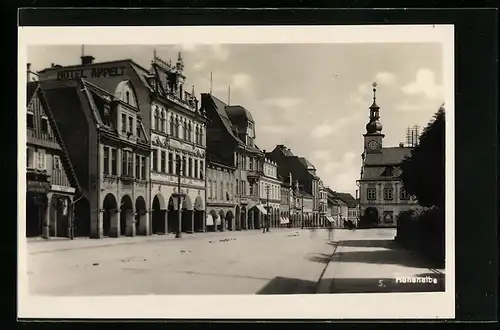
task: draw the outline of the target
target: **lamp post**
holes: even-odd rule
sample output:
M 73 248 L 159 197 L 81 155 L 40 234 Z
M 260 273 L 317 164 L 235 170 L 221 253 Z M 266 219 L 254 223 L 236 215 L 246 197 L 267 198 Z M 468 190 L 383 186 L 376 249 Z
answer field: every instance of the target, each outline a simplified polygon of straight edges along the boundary
M 183 159 L 179 156 L 177 156 L 176 159 L 176 170 L 178 177 L 177 193 L 173 194 L 174 197 L 177 197 L 178 201 L 178 222 L 177 229 L 175 237 L 177 238 L 181 238 L 182 237 L 181 233 L 182 229 L 182 216 L 181 212 L 182 198 L 183 194 L 181 192 L 181 175 L 183 171 L 183 167 L 184 163 Z
M 304 197 L 301 193 L 301 229 L 304 229 Z
M 265 191 L 266 189 L 267 205 L 267 210 L 266 219 L 267 217 L 266 225 L 263 226 L 263 232 L 265 232 L 267 227 L 267 232 L 269 232 L 269 210 L 270 212 L 269 205 L 269 200 L 270 188 L 271 190 L 270 184 L 266 184 Z

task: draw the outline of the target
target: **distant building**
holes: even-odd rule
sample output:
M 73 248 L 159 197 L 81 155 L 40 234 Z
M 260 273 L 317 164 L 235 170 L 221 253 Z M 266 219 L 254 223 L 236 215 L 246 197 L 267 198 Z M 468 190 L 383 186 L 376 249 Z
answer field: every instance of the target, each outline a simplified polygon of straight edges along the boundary
M 319 213 L 320 197 L 320 179 L 316 174 L 316 169 L 306 158 L 295 156 L 292 151 L 283 145 L 277 145 L 273 151 L 266 153 L 267 156 L 278 164 L 278 174 L 285 179 L 291 173 L 293 180 L 299 180 L 300 186 L 300 191 L 306 194 L 312 198 L 311 218 L 310 225 L 319 226 L 320 211 Z
M 26 199 L 26 237 L 34 237 L 41 236 L 45 238 L 54 237 L 70 237 L 73 223 L 73 210 L 75 199 L 79 197 L 80 191 L 77 179 L 70 161 L 65 144 L 62 141 L 60 132 L 38 82 L 28 82 L 27 87 L 26 114 L 26 180 L 27 184 Z M 83 235 L 77 231 L 76 235 Z
M 230 106 L 211 94 L 201 93 L 201 100 L 202 108 L 209 120 L 207 127 L 207 151 L 215 156 L 226 164 L 233 164 L 237 169 L 235 174 L 236 178 L 235 186 L 237 201 L 235 209 L 235 224 L 237 230 L 258 228 L 263 216 L 267 215 L 266 209 L 261 203 L 258 185 L 261 175 L 259 165 L 264 157 L 263 152 L 256 147 L 254 142 L 256 137 L 255 130 L 255 123 L 250 111 L 239 105 Z
M 216 158 L 216 156 L 209 154 L 207 157 L 207 211 L 208 209 L 207 222 L 208 230 L 218 231 L 231 230 L 235 230 L 236 226 L 234 214 L 237 201 L 237 197 L 235 192 L 236 176 L 236 166 L 229 164 L 224 164 L 224 161 Z
M 396 226 L 396 217 L 399 212 L 418 207 L 415 199 L 404 190 L 400 176 L 401 172 L 400 164 L 403 159 L 411 153 L 411 148 L 406 147 L 402 144 L 398 147 L 383 147 L 383 140 L 385 136 L 382 132 L 382 125 L 379 121 L 380 117 L 380 108 L 376 103 L 376 84 L 374 83 L 373 93 L 374 91 L 373 103 L 370 107 L 370 120 L 366 127 L 366 132 L 364 135 L 364 149 L 362 155 L 362 163 L 360 179 L 358 181 L 360 196 L 359 194 L 360 223 L 364 226 L 376 226 L 389 227 Z
M 284 180 L 282 177 L 278 177 L 281 182 L 281 193 L 280 212 L 279 221 L 278 225 L 282 227 L 292 227 L 293 225 L 292 217 L 295 212 L 295 201 L 291 179 L 291 175 L 289 175 L 288 180 Z
M 340 192 L 332 191 L 332 195 L 336 198 L 339 199 L 347 206 L 348 210 L 346 219 L 351 221 L 356 224 L 358 220 L 358 203 L 357 203 L 355 198 L 349 193 L 344 193 Z
M 324 227 L 328 225 L 328 219 L 326 218 L 328 205 L 327 202 L 327 196 L 328 198 L 327 190 L 327 186 L 326 188 L 321 180 L 319 182 L 319 225 L 320 227 Z

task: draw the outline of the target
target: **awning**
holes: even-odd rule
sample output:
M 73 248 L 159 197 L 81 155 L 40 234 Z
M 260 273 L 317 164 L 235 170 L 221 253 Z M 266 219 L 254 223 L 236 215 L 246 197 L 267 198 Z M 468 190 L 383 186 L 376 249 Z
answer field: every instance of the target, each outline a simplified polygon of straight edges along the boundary
M 267 215 L 267 212 L 265 208 L 261 205 L 256 205 L 257 209 L 259 209 L 259 211 L 260 211 L 265 215 Z
M 285 218 L 285 219 L 286 222 L 284 223 L 289 224 L 290 222 L 289 218 Z
M 280 220 L 280 224 L 285 224 L 286 222 L 285 223 L 285 218 L 282 218 L 281 216 Z
M 215 220 L 215 224 L 218 226 L 221 225 L 221 219 L 219 215 L 218 214 Z
M 333 217 L 329 216 L 326 217 L 329 222 L 334 222 L 334 221 Z
M 214 225 L 214 221 L 212 215 L 208 214 L 207 215 L 207 226 L 212 226 Z

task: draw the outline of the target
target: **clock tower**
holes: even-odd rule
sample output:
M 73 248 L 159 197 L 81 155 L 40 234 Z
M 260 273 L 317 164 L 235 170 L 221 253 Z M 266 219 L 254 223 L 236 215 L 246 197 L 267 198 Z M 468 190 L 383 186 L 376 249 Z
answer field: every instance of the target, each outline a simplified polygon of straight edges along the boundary
M 366 126 L 366 132 L 367 133 L 363 134 L 364 138 L 364 151 L 366 154 L 373 153 L 382 153 L 382 145 L 383 139 L 385 135 L 381 133 L 383 127 L 379 120 L 380 116 L 379 112 L 380 108 L 376 103 L 376 88 L 377 84 L 375 82 L 372 84 L 373 88 L 373 103 L 370 107 L 370 113 L 369 122 Z

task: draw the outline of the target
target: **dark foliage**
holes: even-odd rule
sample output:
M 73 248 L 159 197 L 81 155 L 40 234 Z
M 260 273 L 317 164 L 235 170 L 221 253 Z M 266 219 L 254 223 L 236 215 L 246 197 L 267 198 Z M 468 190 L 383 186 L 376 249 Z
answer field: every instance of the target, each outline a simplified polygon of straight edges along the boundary
M 421 134 L 419 144 L 414 148 L 409 156 L 402 161 L 402 179 L 405 190 L 410 194 L 416 197 L 420 205 L 426 207 L 444 207 L 445 195 L 445 111 L 442 106 L 434 116 L 434 120 L 430 122 Z

